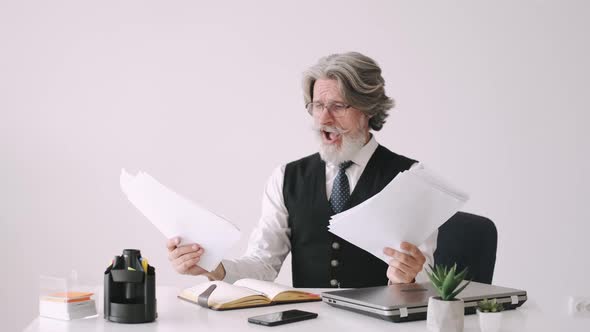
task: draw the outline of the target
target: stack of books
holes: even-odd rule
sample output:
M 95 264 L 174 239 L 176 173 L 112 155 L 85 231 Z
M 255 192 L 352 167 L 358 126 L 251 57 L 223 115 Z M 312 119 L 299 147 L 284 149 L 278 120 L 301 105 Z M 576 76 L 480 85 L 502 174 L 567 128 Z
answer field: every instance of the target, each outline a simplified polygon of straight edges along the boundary
M 88 317 L 97 315 L 95 300 L 92 299 L 93 293 L 85 292 L 58 292 L 39 297 L 40 299 L 39 304 L 40 316 L 64 320 L 69 320 Z

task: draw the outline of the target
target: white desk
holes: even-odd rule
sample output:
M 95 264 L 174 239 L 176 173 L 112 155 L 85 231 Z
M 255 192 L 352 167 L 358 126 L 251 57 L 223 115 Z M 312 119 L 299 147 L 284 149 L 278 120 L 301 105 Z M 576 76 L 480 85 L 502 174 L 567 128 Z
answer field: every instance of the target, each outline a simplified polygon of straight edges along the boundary
M 99 317 L 81 320 L 63 321 L 40 317 L 31 322 L 25 331 L 29 332 L 38 331 L 48 332 L 69 331 L 168 331 L 172 332 L 191 331 L 277 331 L 349 331 L 426 331 L 426 321 L 394 323 L 335 308 L 321 302 L 304 303 L 225 311 L 215 311 L 202 308 L 197 305 L 176 299 L 179 289 L 168 287 L 159 287 L 156 292 L 158 303 L 158 318 L 154 323 L 140 324 L 119 324 L 106 321 L 102 315 L 102 289 L 97 289 L 96 296 Z M 503 332 L 512 331 L 516 332 L 529 331 L 541 332 L 549 331 L 590 332 L 590 318 L 574 318 L 564 315 L 551 315 L 539 309 L 530 299 L 521 308 L 504 312 Z M 273 327 L 258 326 L 247 322 L 248 317 L 289 309 L 299 309 L 319 313 L 319 318 Z M 465 320 L 465 332 L 480 332 L 477 315 L 466 315 Z M 317 292 L 322 290 L 311 290 Z

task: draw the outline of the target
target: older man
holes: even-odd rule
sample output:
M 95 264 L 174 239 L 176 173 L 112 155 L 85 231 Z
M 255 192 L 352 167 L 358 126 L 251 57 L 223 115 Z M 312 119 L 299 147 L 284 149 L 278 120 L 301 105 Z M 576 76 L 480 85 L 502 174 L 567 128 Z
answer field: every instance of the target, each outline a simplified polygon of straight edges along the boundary
M 251 236 L 246 254 L 239 259 L 225 260 L 213 271 L 207 272 L 197 264 L 205 249 L 197 244 L 178 246 L 179 238 L 168 239 L 169 258 L 178 273 L 205 276 L 212 280 L 224 280 L 230 282 L 246 277 L 268 280 L 275 279 L 287 254 L 292 252 L 292 266 L 293 286 L 318 288 L 333 287 L 365 287 L 397 283 L 407 283 L 425 279 L 423 269 L 425 262 L 432 263 L 438 232 L 433 233 L 420 247 L 410 243 L 402 243 L 402 252 L 385 246 L 384 253 L 391 257 L 389 265 L 365 251 L 330 233 L 327 228 L 331 216 L 359 204 L 379 192 L 399 173 L 417 165 L 416 161 L 394 153 L 378 144 L 371 132 L 382 129 L 389 109 L 393 108 L 393 100 L 386 95 L 381 70 L 374 60 L 357 52 L 331 55 L 322 59 L 304 74 L 303 90 L 307 113 L 313 118 L 315 132 L 319 140 L 319 152 L 277 168 L 271 176 L 263 196 L 262 216 Z

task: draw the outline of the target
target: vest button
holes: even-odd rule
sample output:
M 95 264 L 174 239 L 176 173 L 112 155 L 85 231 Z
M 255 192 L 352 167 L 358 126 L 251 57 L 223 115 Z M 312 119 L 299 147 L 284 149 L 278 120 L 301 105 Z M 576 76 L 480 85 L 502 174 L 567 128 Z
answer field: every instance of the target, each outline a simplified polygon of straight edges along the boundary
M 333 279 L 331 280 L 330 281 L 330 285 L 334 287 L 338 286 L 338 280 L 334 279 Z
M 334 260 L 330 260 L 332 261 L 330 262 L 332 267 L 337 267 L 339 265 L 339 261 L 335 259 Z
M 337 242 L 333 242 L 332 244 L 332 248 L 336 250 L 338 250 L 340 248 L 340 244 Z

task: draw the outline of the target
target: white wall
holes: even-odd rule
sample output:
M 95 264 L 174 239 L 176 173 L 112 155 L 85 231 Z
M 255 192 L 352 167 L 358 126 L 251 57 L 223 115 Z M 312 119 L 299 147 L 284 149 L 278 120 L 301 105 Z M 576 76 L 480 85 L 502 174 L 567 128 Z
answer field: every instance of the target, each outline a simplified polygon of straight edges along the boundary
M 375 58 L 383 68 L 389 94 L 397 100 L 397 107 L 376 139 L 385 146 L 429 164 L 473 196 L 465 209 L 494 219 L 500 233 L 495 283 L 525 288 L 540 304 L 555 298 L 565 307 L 566 294 L 590 295 L 587 235 L 590 231 L 588 157 L 590 50 L 587 41 L 589 5 L 582 1 L 439 1 L 426 4 L 413 1 L 249 1 L 219 2 L 171 1 L 0 1 L 0 209 L 2 269 L 0 291 L 0 314 L 9 331 L 21 328 L 36 316 L 36 290 L 39 273 L 59 274 L 75 268 L 84 282 L 99 284 L 107 262 L 124 248 L 139 248 L 157 269 L 158 284 L 190 285 L 196 280 L 174 274 L 167 261 L 163 237 L 134 209 L 120 192 L 118 181 L 120 167 L 146 170 L 170 187 L 234 221 L 245 234 L 232 256 L 239 255 L 258 217 L 261 192 L 273 167 L 316 151 L 300 90 L 301 72 L 323 55 L 355 49 Z M 285 266 L 279 281 L 290 281 L 290 266 Z

